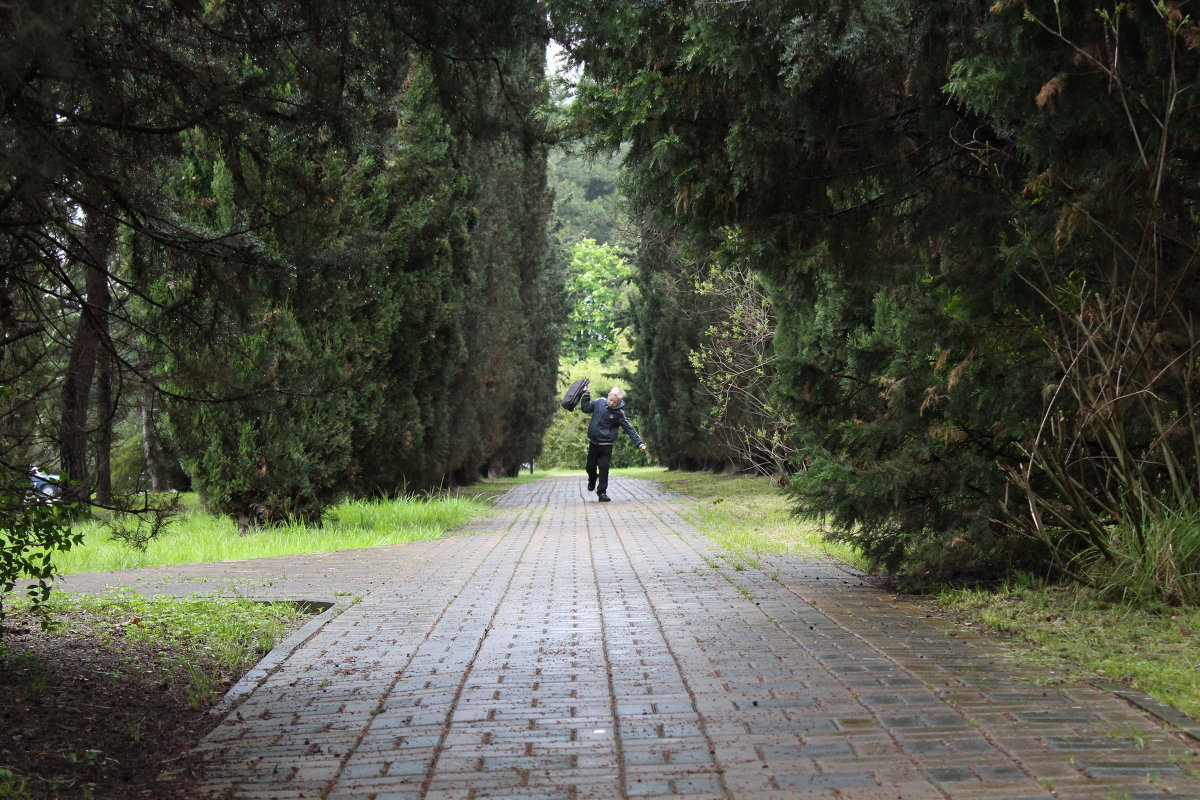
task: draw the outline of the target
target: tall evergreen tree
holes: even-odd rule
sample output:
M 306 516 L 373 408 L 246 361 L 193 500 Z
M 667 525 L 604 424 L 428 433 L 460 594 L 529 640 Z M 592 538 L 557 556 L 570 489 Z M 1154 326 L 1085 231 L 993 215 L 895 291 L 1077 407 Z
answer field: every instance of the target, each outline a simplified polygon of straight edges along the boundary
M 1141 3 L 1102 8 L 1062 2 L 996 3 L 988 10 L 953 0 L 930 3 L 885 0 L 834 8 L 803 2 L 770 5 L 683 3 L 660 7 L 561 2 L 551 6 L 568 44 L 585 69 L 575 108 L 577 127 L 603 148 L 627 142 L 631 195 L 659 231 L 686 231 L 696 251 L 719 257 L 728 231 L 766 279 L 777 311 L 778 396 L 794 417 L 803 452 L 793 487 L 801 508 L 830 515 L 838 532 L 884 564 L 919 571 L 1006 566 L 1022 547 L 1011 528 L 1087 531 L 1094 546 L 1112 520 L 1126 518 L 1115 498 L 1131 489 L 1141 505 L 1192 472 L 1191 371 L 1179 371 L 1195 338 L 1174 304 L 1195 286 L 1183 277 L 1195 246 L 1188 191 L 1190 128 L 1184 120 L 1197 29 L 1179 7 Z M 1004 502 L 1014 485 L 1029 495 L 1032 516 Z M 1073 444 L 1056 451 L 1055 425 Z M 1173 502 L 1192 502 L 1172 488 Z M 644 347 L 665 347 L 651 335 Z
M 984 192 L 972 154 L 947 135 L 964 120 L 940 95 L 955 48 L 968 40 L 974 23 L 964 4 L 882 2 L 835 8 L 799 3 L 768 5 L 684 3 L 661 9 L 568 6 L 563 12 L 584 35 L 573 49 L 586 66 L 576 110 L 581 124 L 602 146 L 627 141 L 632 196 L 659 230 L 683 231 L 695 253 L 721 260 L 721 246 L 733 236 L 770 287 L 779 319 L 775 347 L 780 405 L 793 416 L 801 449 L 794 487 L 802 508 L 830 515 L 840 531 L 878 560 L 896 567 L 925 545 L 966 534 L 977 544 L 968 560 L 999 556 L 995 519 L 1005 477 L 996 462 L 1016 463 L 1015 437 L 1023 430 L 1022 400 L 1009 386 L 992 384 L 983 392 L 969 377 L 1005 369 L 1012 354 L 1028 344 L 1018 336 L 1006 344 L 1002 313 L 1034 295 L 1005 269 L 992 268 L 983 245 L 1003 227 L 1003 204 Z M 660 350 L 664 342 L 650 337 L 646 347 Z
M 533 455 L 547 419 L 558 307 L 546 245 L 545 153 L 529 118 L 540 101 L 541 49 L 522 41 L 496 57 L 500 72 L 475 78 L 461 90 L 476 93 L 479 102 L 468 119 L 446 103 L 431 57 L 413 51 L 391 102 L 395 110 L 350 142 L 323 144 L 324 160 L 314 160 L 312 143 L 302 140 L 308 155 L 285 151 L 278 164 L 309 164 L 309 201 L 256 236 L 279 267 L 258 273 L 240 291 L 243 323 L 234 346 L 250 350 L 239 382 L 250 395 L 234 403 L 175 405 L 176 435 L 204 492 L 220 509 L 247 519 L 319 518 L 321 509 L 341 494 L 417 492 L 449 481 L 470 482 L 489 469 L 510 474 Z M 189 370 L 207 388 L 225 351 L 223 346 L 203 357 L 206 364 Z M 235 443 L 213 440 L 214 421 L 238 438 Z M 262 351 L 256 345 L 264 319 L 285 327 L 268 330 Z M 265 305 L 245 316 L 252 297 Z M 223 301 L 210 307 L 225 314 L 231 306 Z M 172 348 L 197 354 L 203 347 Z
M 386 7 L 356 0 L 315 3 L 125 4 L 97 1 L 47 8 L 21 3 L 0 11 L 13 44 L 0 59 L 4 105 L 6 205 L 0 211 L 7 252 L 0 281 L 5 328 L 0 363 L 20 391 L 39 389 L 22 348 L 68 331 L 76 356 L 52 350 L 69 375 L 56 437 L 77 480 L 106 457 L 91 453 L 92 431 L 113 412 L 105 375 L 136 375 L 139 387 L 165 392 L 178 442 L 212 505 L 248 519 L 314 518 L 341 491 L 388 491 L 434 484 L 457 470 L 474 475 L 485 463 L 519 464 L 537 440 L 536 417 L 507 418 L 527 435 L 492 434 L 468 456 L 455 437 L 456 408 L 481 394 L 465 378 L 468 359 L 485 353 L 468 326 L 489 298 L 464 287 L 486 260 L 475 258 L 473 201 L 519 176 L 520 238 L 492 283 L 520 287 L 497 313 L 546 323 L 507 350 L 506 381 L 544 390 L 553 352 L 555 278 L 544 248 L 544 156 L 533 109 L 542 101 L 540 64 L 545 22 L 535 4 L 516 0 L 460 8 L 418 3 Z M 362 454 L 393 419 L 404 443 L 384 470 L 374 472 Z M 29 398 L 13 396 L 3 428 L 27 438 L 32 428 Z M 107 324 L 118 315 L 139 333 L 122 352 Z M 486 147 L 498 141 L 508 160 L 485 176 Z M 104 306 L 103 290 L 115 287 L 125 306 Z M 78 480 L 76 494 L 86 499 L 90 482 Z M 46 301 L 63 286 L 62 302 Z
M 632 386 L 640 405 L 640 431 L 648 442 L 654 442 L 655 456 L 660 464 L 673 469 L 708 469 L 728 465 L 704 430 L 709 408 L 709 400 L 690 365 L 690 356 L 700 345 L 705 325 L 704 305 L 691 291 L 700 268 L 688 250 L 686 237 L 676 230 L 659 231 L 647 226 L 640 229 L 640 241 L 635 257 L 639 293 L 634 305 L 634 356 L 639 366 Z
M 1010 204 L 1011 234 L 998 248 L 1004 263 L 1037 292 L 1039 316 L 1024 312 L 1022 319 L 1052 365 L 1023 444 L 1024 460 L 1009 473 L 1022 499 L 1006 508 L 1013 523 L 1047 543 L 1064 569 L 1076 573 L 1091 560 L 1113 560 L 1114 530 L 1130 529 L 1131 551 L 1149 560 L 1146 530 L 1153 524 L 1196 505 L 1200 477 L 1197 352 L 1200 335 L 1192 310 L 1200 299 L 1194 268 L 1200 248 L 1196 214 L 1197 86 L 1200 28 L 1179 4 L 1145 2 L 1102 5 L 1038 2 L 1021 6 L 998 3 L 979 29 L 977 49 L 953 65 L 947 91 L 988 128 L 971 143 L 985 169 L 1010 178 L 992 184 Z

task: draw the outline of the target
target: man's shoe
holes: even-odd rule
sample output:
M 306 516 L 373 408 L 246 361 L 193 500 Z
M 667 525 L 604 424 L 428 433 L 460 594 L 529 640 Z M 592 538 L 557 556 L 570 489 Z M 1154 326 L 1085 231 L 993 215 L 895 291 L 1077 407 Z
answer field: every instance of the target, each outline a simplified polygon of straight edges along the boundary
M 598 502 L 608 502 L 611 500 L 606 493 L 598 493 Z
M 595 491 L 596 482 L 597 478 L 589 478 L 587 486 L 587 491 L 591 492 Z

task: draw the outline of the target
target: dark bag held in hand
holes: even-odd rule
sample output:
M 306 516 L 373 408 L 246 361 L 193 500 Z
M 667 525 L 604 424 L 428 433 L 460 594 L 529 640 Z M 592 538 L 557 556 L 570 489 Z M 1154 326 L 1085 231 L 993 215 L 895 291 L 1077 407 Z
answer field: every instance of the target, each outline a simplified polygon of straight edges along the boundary
M 568 411 L 573 411 L 579 403 L 582 395 L 588 389 L 589 379 L 583 378 L 572 383 L 564 395 L 561 401 L 561 406 Z

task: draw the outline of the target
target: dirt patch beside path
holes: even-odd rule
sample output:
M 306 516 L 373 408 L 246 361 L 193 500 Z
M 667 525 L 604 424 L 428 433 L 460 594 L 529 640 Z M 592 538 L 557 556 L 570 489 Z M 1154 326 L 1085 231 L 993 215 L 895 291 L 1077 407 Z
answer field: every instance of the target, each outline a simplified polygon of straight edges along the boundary
M 0 797 L 19 797 L 31 800 L 190 800 L 188 766 L 184 756 L 221 718 L 206 712 L 241 678 L 245 671 L 223 674 L 202 699 L 195 698 L 192 681 L 170 652 L 90 627 L 87 617 L 57 615 L 70 633 L 46 633 L 30 615 L 16 611 L 5 622 L 0 655 Z M 424 542 L 383 548 L 67 576 L 58 580 L 58 591 L 93 594 L 124 587 L 145 595 L 215 594 L 265 600 L 299 600 L 348 603 L 368 593 L 424 552 Z M 174 780 L 160 780 L 162 773 L 178 773 Z
M 240 674 L 225 675 L 198 707 L 188 695 L 195 690 L 184 669 L 160 649 L 122 637 L 102 636 L 80 620 L 65 620 L 72 632 L 68 635 L 46 633 L 26 614 L 15 614 L 6 622 L 4 643 L 0 648 L 0 712 L 0 796 L 36 799 L 181 800 L 188 798 L 187 781 L 163 782 L 159 777 L 165 768 L 186 771 L 182 756 L 220 720 L 205 710 L 239 678 Z

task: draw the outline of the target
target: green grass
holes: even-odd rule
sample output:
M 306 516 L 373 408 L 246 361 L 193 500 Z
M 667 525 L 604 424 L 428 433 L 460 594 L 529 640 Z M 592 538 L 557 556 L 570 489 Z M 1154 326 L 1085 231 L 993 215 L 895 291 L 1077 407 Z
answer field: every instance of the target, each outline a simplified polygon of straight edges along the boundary
M 55 556 L 55 563 L 63 574 L 257 558 L 381 546 L 437 538 L 470 519 L 490 510 L 485 497 L 475 498 L 464 494 L 460 496 L 412 497 L 382 501 L 351 501 L 335 506 L 320 529 L 299 524 L 253 530 L 242 536 L 233 520 L 208 514 L 196 507 L 194 497 L 185 498 L 186 512 L 142 552 L 111 539 L 106 528 L 99 522 L 82 523 L 78 528 L 84 535 L 83 545 Z
M 1105 597 L 1141 606 L 1165 603 L 1195 606 L 1200 603 L 1200 511 L 1188 508 L 1168 511 L 1148 520 L 1139 534 L 1128 524 L 1113 527 L 1107 544 L 1113 556 L 1112 562 L 1097 558 L 1088 571 L 1093 583 Z
M 24 800 L 28 798 L 27 789 L 29 782 L 27 778 L 19 775 L 7 768 L 0 768 L 0 800 Z
M 1055 660 L 1077 665 L 1139 690 L 1200 719 L 1200 608 L 1191 607 L 1149 609 L 1105 602 L 1088 589 L 1072 586 L 1033 585 L 1012 585 L 997 590 L 947 589 L 937 598 L 940 605 L 1033 645 L 1035 654 L 1049 670 Z
M 750 566 L 759 566 L 756 556 L 778 554 L 824 555 L 865 570 L 865 562 L 850 547 L 825 541 L 820 523 L 793 516 L 786 494 L 763 477 L 670 471 L 658 467 L 616 470 L 619 475 L 656 481 L 701 501 L 688 519 L 716 544 L 745 560 Z
M 122 641 L 141 643 L 157 654 L 162 667 L 184 673 L 188 705 L 194 708 L 206 708 L 230 679 L 248 670 L 307 617 L 306 613 L 289 603 L 259 603 L 243 599 L 208 596 L 143 596 L 127 589 L 98 595 L 55 593 L 41 610 L 51 622 L 49 633 L 64 636 L 86 634 L 119 647 Z M 17 614 L 29 607 L 23 599 L 13 606 Z

